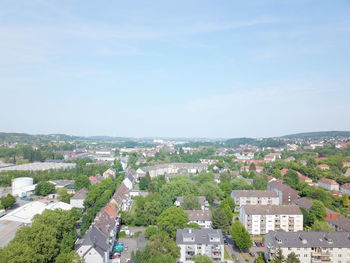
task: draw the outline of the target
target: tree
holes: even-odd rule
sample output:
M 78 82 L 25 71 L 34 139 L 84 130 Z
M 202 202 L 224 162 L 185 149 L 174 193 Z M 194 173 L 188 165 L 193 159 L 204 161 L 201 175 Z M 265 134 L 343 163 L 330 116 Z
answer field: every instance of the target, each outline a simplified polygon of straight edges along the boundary
M 230 233 L 232 237 L 235 241 L 235 243 L 237 246 L 241 251 L 244 250 L 248 249 L 252 246 L 252 242 L 250 236 L 248 232 L 245 228 L 239 221 L 235 221 L 232 225 L 230 231 Z
M 349 199 L 348 195 L 344 194 L 343 196 L 342 194 L 342 205 L 345 207 L 349 207 Z
M 230 222 L 225 212 L 225 211 L 220 208 L 219 208 L 212 211 L 212 227 L 215 229 L 220 229 L 224 232 L 227 233 L 229 230 Z
M 249 167 L 249 171 L 254 171 L 255 172 L 256 171 L 256 167 L 255 163 L 252 162 Z
M 58 255 L 55 261 L 55 263 L 84 263 L 84 260 L 75 252 L 77 251 L 72 251 L 68 253 L 62 253 Z
M 224 211 L 229 223 L 231 224 L 233 217 L 233 213 L 231 207 L 227 204 L 223 206 L 220 208 Z
M 232 177 L 232 175 L 228 172 L 222 172 L 220 175 L 220 179 L 221 183 L 227 183 L 225 182 L 229 183 L 231 181 Z
M 285 257 L 284 257 L 281 249 L 279 248 L 278 248 L 275 254 L 274 259 L 273 258 L 274 263 L 284 263 L 285 261 Z
M 89 176 L 83 175 L 79 175 L 75 180 L 75 189 L 79 190 L 83 188 L 88 188 L 90 185 L 90 181 L 88 177 Z
M 315 216 L 316 219 L 319 220 L 323 221 L 327 213 L 326 214 L 326 209 L 322 202 L 318 200 L 314 200 L 309 213 Z
M 234 211 L 235 207 L 235 203 L 233 199 L 230 197 L 226 197 L 220 204 L 220 206 L 221 208 L 227 205 L 228 206 L 230 207 L 231 211 Z
M 266 176 L 257 176 L 253 178 L 253 182 L 252 184 L 254 188 L 254 189 L 259 190 L 266 190 L 267 188 L 267 186 L 268 180 Z
M 221 190 L 224 194 L 224 197 L 229 197 L 231 193 L 232 189 L 231 184 L 228 182 L 223 182 L 218 185 Z
M 143 176 L 140 180 L 139 185 L 140 190 L 147 190 L 148 188 L 148 182 L 146 178 L 144 177 Z
M 210 203 L 213 203 L 213 201 L 222 199 L 224 194 L 223 193 L 219 187 L 215 184 L 211 183 L 206 182 L 208 183 L 201 184 L 199 187 L 199 190 L 200 194 L 205 196 L 207 201 Z
M 201 228 L 197 223 L 191 222 L 187 224 L 186 227 L 186 228 L 201 229 Z
M 285 183 L 293 188 L 296 188 L 299 182 L 299 178 L 297 172 L 293 171 L 295 170 L 289 169 L 285 175 L 284 177 L 284 181 Z
M 37 184 L 35 188 L 35 193 L 36 195 L 40 195 L 44 196 L 52 193 L 55 192 L 55 187 L 52 183 L 48 182 L 41 182 Z
M 206 255 L 196 255 L 191 259 L 196 263 L 212 263 L 212 262 L 211 258 Z
M 61 188 L 57 190 L 57 193 L 59 197 L 57 198 L 61 201 L 69 204 L 70 203 L 70 199 L 72 195 L 70 194 L 68 194 L 67 190 L 63 188 Z
M 292 253 L 288 254 L 287 258 L 285 262 L 288 263 L 300 263 L 300 260 L 299 259 L 294 252 L 290 252 Z
M 333 231 L 332 227 L 328 225 L 325 221 L 322 221 L 316 220 L 312 225 L 311 229 L 314 231 L 319 231 L 321 230 L 329 232 Z
M 16 201 L 15 197 L 10 194 L 7 195 L 7 196 L 0 199 L 1 201 L 1 206 L 3 206 L 3 208 L 7 209 L 7 208 L 12 206 Z
M 158 232 L 158 228 L 155 226 L 148 226 L 146 229 L 145 233 L 145 237 L 148 238 L 152 237 L 152 236 L 157 234 Z
M 264 257 L 262 253 L 259 253 L 259 254 L 256 260 L 255 259 L 255 263 L 265 263 L 265 261 Z
M 118 172 L 124 171 L 123 170 L 123 169 L 122 165 L 120 161 L 116 159 L 114 162 L 114 169 Z
M 175 238 L 177 229 L 181 229 L 185 227 L 188 222 L 188 216 L 183 210 L 181 207 L 177 207 L 173 206 L 163 211 L 158 218 L 158 227 L 162 230 L 168 233 L 170 237 Z
M 189 195 L 184 197 L 184 201 L 182 205 L 183 209 L 186 210 L 200 210 L 201 208 L 200 204 L 199 203 L 198 198 L 197 196 Z

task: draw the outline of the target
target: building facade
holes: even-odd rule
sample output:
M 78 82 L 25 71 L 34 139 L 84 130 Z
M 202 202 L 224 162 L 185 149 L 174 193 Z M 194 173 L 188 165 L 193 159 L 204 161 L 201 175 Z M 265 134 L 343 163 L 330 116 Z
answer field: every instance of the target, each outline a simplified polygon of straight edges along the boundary
M 256 235 L 265 234 L 269 232 L 282 229 L 282 230 L 294 232 L 303 230 L 303 215 L 298 206 L 290 205 L 245 205 L 240 208 L 240 216 L 239 220 L 245 227 L 250 234 Z
M 231 193 L 231 197 L 235 202 L 236 206 L 234 210 L 239 211 L 240 207 L 244 205 L 278 205 L 280 204 L 280 200 L 276 192 L 275 192 L 271 190 L 233 190 Z

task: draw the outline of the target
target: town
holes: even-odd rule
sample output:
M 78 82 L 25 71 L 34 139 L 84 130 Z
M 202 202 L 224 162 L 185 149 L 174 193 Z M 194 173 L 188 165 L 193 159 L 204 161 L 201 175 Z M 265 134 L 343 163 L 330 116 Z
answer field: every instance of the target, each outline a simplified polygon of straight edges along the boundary
M 106 137 L 102 138 L 78 137 L 63 135 L 35 135 L 12 133 L 0 133 L 0 263 L 54 262 L 61 263 L 164 263 L 256 262 L 321 263 L 331 262 L 350 263 L 350 132 L 312 132 L 269 138 L 241 138 L 221 140 L 152 138 L 139 139 Z

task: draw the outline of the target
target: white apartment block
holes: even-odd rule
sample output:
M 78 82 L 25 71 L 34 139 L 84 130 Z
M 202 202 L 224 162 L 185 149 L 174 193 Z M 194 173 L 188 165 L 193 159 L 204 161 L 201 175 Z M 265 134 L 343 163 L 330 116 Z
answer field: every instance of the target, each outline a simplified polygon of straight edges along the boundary
M 192 261 L 193 256 L 201 254 L 206 255 L 211 258 L 213 262 L 224 262 L 224 242 L 222 232 L 220 229 L 202 229 L 198 230 L 196 229 L 186 228 L 184 229 L 178 229 L 176 236 L 176 242 L 180 249 L 180 258 L 178 262 L 183 263 L 194 263 L 193 259 Z
M 265 255 L 268 260 L 272 260 L 278 248 L 280 248 L 285 258 L 291 253 L 294 252 L 299 259 L 301 263 L 350 263 L 350 232 L 319 232 L 305 231 L 295 232 L 273 231 L 265 235 L 265 243 L 267 250 Z
M 298 206 L 292 205 L 246 205 L 240 207 L 240 221 L 245 227 L 250 234 L 256 235 L 265 234 L 269 232 L 282 229 L 288 232 L 294 232 L 303 230 L 303 215 Z
M 231 194 L 231 198 L 235 201 L 236 207 L 235 206 L 235 211 L 239 211 L 240 207 L 244 205 L 280 205 L 280 200 L 278 195 L 275 191 L 269 190 L 233 190 Z

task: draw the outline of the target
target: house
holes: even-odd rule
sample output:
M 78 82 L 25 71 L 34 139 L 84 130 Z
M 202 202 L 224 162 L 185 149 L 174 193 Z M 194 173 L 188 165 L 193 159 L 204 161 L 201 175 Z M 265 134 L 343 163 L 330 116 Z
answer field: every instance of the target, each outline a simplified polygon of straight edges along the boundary
M 50 180 L 49 182 L 53 184 L 54 185 L 56 190 L 64 188 L 66 189 L 68 193 L 75 193 L 74 184 L 75 186 L 75 181 L 73 180 Z
M 195 262 L 192 259 L 194 255 L 206 255 L 211 258 L 213 262 L 224 262 L 224 241 L 222 231 L 219 229 L 213 229 L 209 228 L 199 229 L 186 228 L 184 229 L 178 229 L 176 235 L 176 243 L 180 248 L 180 256 L 179 263 L 191 263 Z
M 98 179 L 94 176 L 89 176 L 89 180 L 91 184 L 91 185 L 95 185 L 101 182 L 100 181 L 99 179 Z
M 303 230 L 303 215 L 298 206 L 292 205 L 245 205 L 240 207 L 240 215 L 239 220 L 245 227 L 250 234 L 255 235 L 259 235 L 269 233 L 267 232 L 281 229 L 286 231 L 290 231 L 294 232 Z
M 80 257 L 84 259 L 84 262 L 89 263 L 107 263 L 109 258 L 109 252 L 110 246 L 109 246 L 107 237 L 95 226 L 88 229 L 83 238 L 77 240 L 75 244 L 75 249 L 77 253 Z
M 323 170 L 328 170 L 331 168 L 326 164 L 321 164 L 317 166 L 319 168 Z
M 254 152 L 244 152 L 240 153 L 235 153 L 234 156 L 238 159 L 245 160 L 249 160 L 254 158 Z
M 276 161 L 276 160 L 281 158 L 281 153 L 271 153 L 266 155 L 265 154 L 264 160 L 267 162 L 272 162 Z
M 235 201 L 236 207 L 235 206 L 235 211 L 239 211 L 240 207 L 243 205 L 278 205 L 280 204 L 280 200 L 276 192 L 271 190 L 233 190 L 231 193 L 231 198 Z
M 260 166 L 255 166 L 255 170 L 252 170 L 254 172 L 261 173 L 264 169 L 264 167 Z M 243 166 L 240 168 L 240 172 L 244 171 L 249 172 L 251 171 L 250 168 L 250 166 Z
M 350 162 L 343 162 L 343 168 L 348 167 L 350 167 Z
M 200 159 L 201 164 L 213 165 L 217 163 L 219 161 L 216 159 Z
M 332 218 L 328 220 L 327 221 L 328 225 L 329 225 L 336 231 L 346 231 L 350 232 L 350 219 L 343 216 L 340 216 L 336 218 Z
M 126 211 L 130 210 L 132 202 L 129 192 L 129 189 L 123 182 L 117 189 L 112 197 L 112 201 L 116 206 L 117 204 L 118 209 L 122 211 Z
M 313 203 L 312 200 L 309 199 L 305 197 L 303 197 L 294 201 L 293 204 L 297 205 L 299 207 L 304 209 L 308 211 L 311 207 Z M 327 208 L 326 209 L 326 215 L 324 219 L 327 220 L 334 218 L 339 217 L 339 213 Z
M 116 170 L 112 168 L 110 168 L 106 170 L 103 174 L 103 178 L 106 179 L 110 177 L 115 178 L 116 178 Z
M 335 147 L 338 149 L 344 149 L 348 147 L 349 143 L 343 142 L 337 142 L 336 144 L 335 142 Z
M 340 186 L 340 192 L 343 194 L 349 195 L 350 197 L 350 183 L 347 183 Z
M 209 203 L 204 196 L 199 196 L 197 197 L 201 208 L 201 210 L 209 210 Z M 177 197 L 176 202 L 175 200 L 174 205 L 178 207 L 182 205 L 184 201 L 184 197 Z
M 283 160 L 286 162 L 288 162 L 295 161 L 295 157 L 291 156 Z
M 350 261 L 350 232 L 323 232 L 303 231 L 295 232 L 271 231 L 265 235 L 265 244 L 267 249 L 265 253 L 265 258 L 269 261 L 273 259 L 278 249 L 281 249 L 283 255 L 286 259 L 289 253 L 294 252 L 301 263 L 324 263 L 328 262 L 341 263 L 346 263 Z
M 276 192 L 279 197 L 280 201 L 280 204 L 292 204 L 292 202 L 298 198 L 298 192 L 294 189 L 283 183 L 277 180 L 275 181 L 270 181 L 268 184 L 268 190 L 272 190 Z
M 77 208 L 84 208 L 84 201 L 87 197 L 88 191 L 88 189 L 84 188 L 76 192 L 73 197 L 71 197 L 70 201 L 70 205 Z
M 184 210 L 184 211 L 188 216 L 189 222 L 192 223 L 196 223 L 202 228 L 211 228 L 212 224 L 212 214 L 210 210 Z
M 161 175 L 172 174 L 185 174 L 183 173 L 192 174 L 196 174 L 202 172 L 207 171 L 208 167 L 208 165 L 207 164 L 195 163 L 169 163 L 167 164 L 162 164 L 151 166 L 145 167 L 141 167 L 136 171 L 138 178 L 143 177 L 145 176 L 147 172 L 149 173 L 151 178 L 153 178 Z
M 296 172 L 300 182 L 304 182 L 310 185 L 312 184 L 312 179 L 306 176 L 305 176 L 299 172 L 297 170 Z M 281 170 L 281 174 L 284 176 L 289 170 L 290 169 L 284 168 L 282 169 Z
M 334 180 L 327 178 L 323 178 L 321 179 L 317 182 L 318 186 L 327 190 L 332 191 L 339 191 L 339 184 Z

